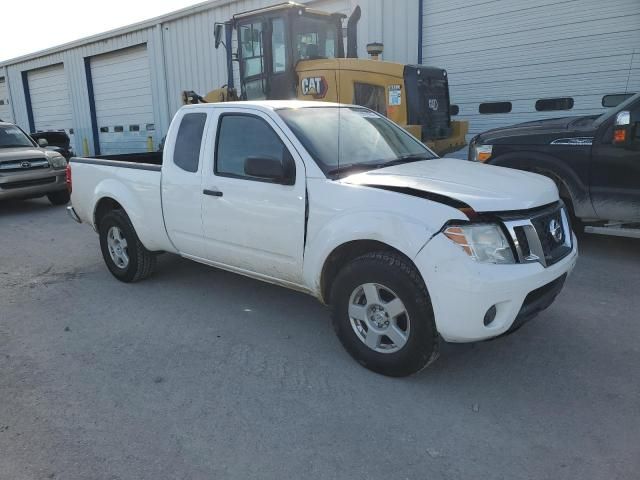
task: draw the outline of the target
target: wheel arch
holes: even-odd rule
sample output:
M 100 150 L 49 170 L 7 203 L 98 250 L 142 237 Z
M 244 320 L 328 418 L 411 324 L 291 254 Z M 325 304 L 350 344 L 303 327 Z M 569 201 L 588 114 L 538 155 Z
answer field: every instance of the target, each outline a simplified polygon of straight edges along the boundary
M 583 179 L 569 166 L 560 159 L 549 154 L 531 151 L 520 151 L 503 154 L 488 162 L 493 165 L 513 168 L 542 175 L 553 180 L 558 188 L 560 197 L 569 202 L 570 206 L 578 217 L 589 217 L 595 215 L 590 199 L 588 180 Z
M 320 298 L 323 303 L 329 304 L 331 287 L 341 268 L 349 262 L 359 257 L 368 253 L 380 251 L 392 252 L 399 255 L 415 268 L 419 275 L 419 270 L 411 258 L 398 249 L 382 241 L 366 239 L 359 240 L 351 240 L 336 246 L 326 258 L 323 264 L 320 276 Z
M 97 229 L 101 221 L 105 215 L 114 210 L 121 210 L 126 211 L 118 201 L 113 198 L 109 196 L 104 196 L 98 200 L 95 206 L 93 214 L 93 223 L 96 229 Z

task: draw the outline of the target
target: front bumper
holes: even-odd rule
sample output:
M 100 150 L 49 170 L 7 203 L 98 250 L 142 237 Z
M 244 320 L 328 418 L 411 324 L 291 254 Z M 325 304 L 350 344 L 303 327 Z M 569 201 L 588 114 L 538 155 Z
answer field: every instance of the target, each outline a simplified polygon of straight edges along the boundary
M 483 264 L 474 261 L 443 235 L 439 234 L 430 241 L 416 257 L 415 262 L 423 277 L 430 295 L 438 331 L 443 339 L 450 342 L 470 342 L 488 339 L 513 331 L 537 313 L 550 305 L 561 290 L 565 279 L 575 266 L 578 255 L 577 241 L 573 235 L 573 248 L 570 254 L 555 264 L 546 268 L 537 263 L 505 265 Z M 496 309 L 495 319 L 485 327 L 484 316 L 493 305 Z
M 49 193 L 66 189 L 65 169 L 58 170 L 49 168 L 34 172 L 0 175 L 0 200 L 15 198 L 32 198 L 45 195 Z

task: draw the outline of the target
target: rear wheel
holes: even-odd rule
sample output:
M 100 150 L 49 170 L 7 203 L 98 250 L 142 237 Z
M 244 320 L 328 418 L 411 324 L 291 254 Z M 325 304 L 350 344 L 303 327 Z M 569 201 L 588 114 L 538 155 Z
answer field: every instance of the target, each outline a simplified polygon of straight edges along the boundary
M 128 216 L 121 210 L 114 210 L 103 217 L 99 225 L 99 233 L 101 249 L 104 260 L 111 273 L 119 280 L 125 282 L 137 282 L 149 276 L 154 270 L 156 263 L 156 258 L 155 254 L 146 249 L 139 239 Z
M 340 271 L 332 286 L 331 299 L 333 326 L 342 344 L 352 357 L 368 369 L 385 375 L 397 377 L 410 375 L 423 369 L 437 358 L 438 340 L 431 303 L 424 282 L 412 264 L 402 256 L 392 252 L 373 252 L 355 259 Z
M 61 191 L 52 192 L 46 195 L 51 204 L 56 205 L 66 205 L 70 200 L 70 193 L 66 190 L 59 190 Z

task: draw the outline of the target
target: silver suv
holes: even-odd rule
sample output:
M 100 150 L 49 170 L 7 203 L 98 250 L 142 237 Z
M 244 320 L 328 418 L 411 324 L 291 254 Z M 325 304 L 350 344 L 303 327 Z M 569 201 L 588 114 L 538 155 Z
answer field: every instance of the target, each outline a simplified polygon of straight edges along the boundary
M 47 196 L 50 202 L 55 205 L 63 205 L 69 202 L 70 195 L 67 189 L 65 172 L 67 164 L 66 159 L 58 152 L 45 150 L 47 140 L 43 140 L 38 144 L 18 126 L 10 123 L 0 122 L 0 200 L 12 198 L 33 198 Z

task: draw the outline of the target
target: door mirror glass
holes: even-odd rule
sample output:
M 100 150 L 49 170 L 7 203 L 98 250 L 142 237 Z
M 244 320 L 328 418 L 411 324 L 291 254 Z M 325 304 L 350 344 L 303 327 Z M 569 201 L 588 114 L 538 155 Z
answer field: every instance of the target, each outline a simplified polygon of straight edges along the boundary
M 40 147 L 43 148 L 47 147 L 49 145 L 47 140 L 44 138 L 39 138 L 37 142 Z
M 217 50 L 222 42 L 222 39 L 224 24 L 220 23 L 216 23 L 214 27 L 215 45 L 215 47 Z
M 613 144 L 617 146 L 625 146 L 630 142 L 631 138 L 631 113 L 628 111 L 620 111 L 616 116 L 614 124 L 613 135 Z
M 245 159 L 244 167 L 244 171 L 246 175 L 276 182 L 281 183 L 285 180 L 285 169 L 282 161 L 272 157 L 249 157 Z

